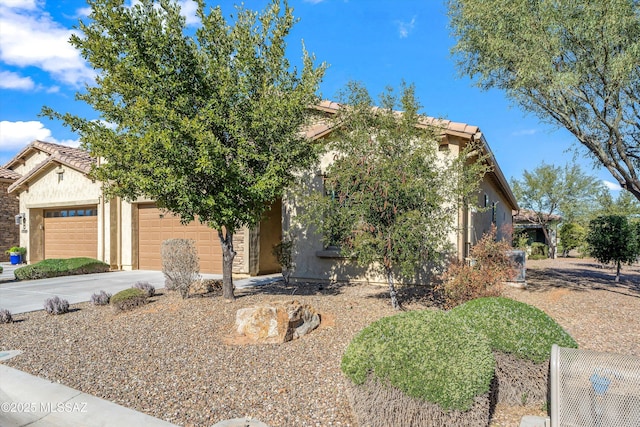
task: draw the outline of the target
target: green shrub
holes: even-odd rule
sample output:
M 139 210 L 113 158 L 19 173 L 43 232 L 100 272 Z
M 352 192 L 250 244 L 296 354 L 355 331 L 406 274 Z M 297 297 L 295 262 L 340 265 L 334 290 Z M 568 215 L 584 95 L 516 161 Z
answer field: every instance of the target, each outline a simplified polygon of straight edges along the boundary
M 136 288 L 130 288 L 119 292 L 112 296 L 110 300 L 110 304 L 114 307 L 115 310 L 120 311 L 129 310 L 145 304 L 147 303 L 147 292 L 143 290 Z
M 437 404 L 445 410 L 452 409 L 467 410 L 472 406 L 475 397 L 489 392 L 494 372 L 495 362 L 487 338 L 475 332 L 463 322 L 445 312 L 424 310 L 404 313 L 378 320 L 361 331 L 352 341 L 343 355 L 341 369 L 348 378 L 356 384 L 363 384 L 370 374 L 400 390 L 408 396 Z
M 61 259 L 47 259 L 34 264 L 18 268 L 13 272 L 17 280 L 30 280 L 54 277 L 105 272 L 109 271 L 109 265 L 98 260 L 90 258 L 80 257 L 79 258 Z
M 3 268 L 0 264 L 0 274 L 4 273 L 3 272 Z
M 535 242 L 531 244 L 531 252 L 529 258 L 532 259 L 543 259 L 548 258 L 549 249 L 547 245 L 543 243 L 539 242 Z M 531 258 L 534 257 L 536 258 Z
M 541 363 L 549 359 L 552 345 L 557 344 L 563 347 L 577 348 L 577 344 L 571 336 L 556 322 L 544 312 L 533 306 L 506 298 L 498 297 L 496 298 L 482 298 L 470 301 L 451 310 L 450 315 L 462 320 L 470 327 L 487 336 L 490 341 L 492 349 L 537 363 Z

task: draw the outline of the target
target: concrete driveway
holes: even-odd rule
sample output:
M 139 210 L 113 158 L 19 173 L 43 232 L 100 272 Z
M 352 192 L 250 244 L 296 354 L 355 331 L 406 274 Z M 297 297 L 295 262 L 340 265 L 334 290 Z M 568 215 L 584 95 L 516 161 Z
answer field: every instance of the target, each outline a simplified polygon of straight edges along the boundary
M 37 280 L 0 282 L 0 308 L 8 309 L 11 313 L 15 314 L 43 309 L 44 300 L 55 295 L 67 300 L 72 304 L 90 300 L 92 294 L 101 290 L 114 294 L 133 285 L 138 281 L 148 281 L 157 289 L 164 287 L 164 277 L 162 273 L 157 271 L 149 271 L 138 270 L 134 271 L 120 271 L 72 276 L 68 276 Z
M 56 295 L 67 300 L 72 304 L 89 301 L 92 294 L 101 290 L 114 294 L 120 291 L 131 287 L 138 281 L 146 281 L 150 283 L 157 289 L 164 288 L 164 275 L 159 271 L 136 270 L 132 271 L 117 271 L 101 273 L 25 281 L 13 281 L 13 271 L 16 267 L 3 263 L 4 272 L 0 277 L 0 309 L 7 309 L 13 314 L 42 310 L 45 300 Z M 268 283 L 281 279 L 280 273 L 266 276 L 253 277 L 234 280 L 234 287 L 239 288 L 249 287 Z M 202 274 L 202 278 L 213 279 L 221 279 L 222 275 L 210 274 Z

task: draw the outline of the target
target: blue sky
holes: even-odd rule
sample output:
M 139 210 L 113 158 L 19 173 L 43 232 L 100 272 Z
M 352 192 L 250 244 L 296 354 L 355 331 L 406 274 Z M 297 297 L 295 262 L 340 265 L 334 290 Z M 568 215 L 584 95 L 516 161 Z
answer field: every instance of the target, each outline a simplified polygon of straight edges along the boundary
M 532 170 L 542 162 L 563 165 L 574 158 L 575 140 L 568 132 L 540 122 L 535 116 L 527 115 L 507 100 L 501 91 L 480 91 L 469 78 L 459 76 L 450 50 L 455 41 L 450 37 L 444 0 L 289 0 L 295 15 L 300 19 L 288 41 L 288 54 L 293 62 L 301 57 L 301 43 L 321 61 L 330 64 L 320 91 L 323 98 L 333 100 L 349 80 L 360 81 L 376 96 L 387 86 L 398 87 L 402 80 L 415 84 L 424 114 L 479 126 L 486 138 L 505 176 L 520 178 L 524 170 Z M 0 0 L 0 165 L 4 164 L 33 139 L 78 146 L 78 138 L 60 123 L 38 116 L 42 106 L 46 105 L 60 112 L 70 112 L 92 118 L 99 116 L 74 98 L 75 93 L 92 80 L 94 73 L 67 42 L 79 19 L 89 14 L 84 0 Z M 581 155 L 576 158 L 586 172 L 596 176 L 617 191 L 610 174 Z M 189 23 L 194 19 L 195 3 L 190 0 L 180 0 Z M 227 16 L 233 12 L 234 1 L 208 2 L 220 6 Z M 267 4 L 267 0 L 245 0 L 246 8 L 261 9 Z

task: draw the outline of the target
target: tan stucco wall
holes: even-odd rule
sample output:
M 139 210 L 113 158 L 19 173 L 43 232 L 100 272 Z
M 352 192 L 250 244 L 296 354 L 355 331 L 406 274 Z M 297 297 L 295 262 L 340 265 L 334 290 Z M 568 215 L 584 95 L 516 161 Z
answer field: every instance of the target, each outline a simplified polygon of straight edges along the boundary
M 495 224 L 497 228 L 497 239 L 507 238 L 512 224 L 512 207 L 504 196 L 502 192 L 499 191 L 495 180 L 491 174 L 487 174 L 482 182 L 477 201 L 479 206 L 483 208 L 485 204 L 485 194 L 487 201 L 487 206 L 485 211 L 477 210 L 471 213 L 472 221 L 471 219 L 470 241 L 473 246 L 484 234 L 490 230 L 492 222 L 493 212 L 492 206 L 495 202 Z
M 66 166 L 59 168 L 55 165 L 51 165 L 39 174 L 37 178 L 28 183 L 28 187 L 20 190 L 20 212 L 26 212 L 29 219 L 27 226 L 27 233 L 21 233 L 19 245 L 27 247 L 27 262 L 34 262 L 42 259 L 43 226 L 42 215 L 43 209 L 54 208 L 58 207 L 96 205 L 98 206 L 98 219 L 101 214 L 99 200 L 101 193 L 100 185 L 89 180 L 84 174 Z M 63 180 L 59 182 L 57 171 L 64 171 Z M 99 235 L 98 247 L 99 254 L 102 242 Z
M 23 159 L 25 163 L 14 166 L 10 168 L 21 175 L 25 175 L 49 157 L 49 155 L 43 152 L 37 151 L 31 153 Z

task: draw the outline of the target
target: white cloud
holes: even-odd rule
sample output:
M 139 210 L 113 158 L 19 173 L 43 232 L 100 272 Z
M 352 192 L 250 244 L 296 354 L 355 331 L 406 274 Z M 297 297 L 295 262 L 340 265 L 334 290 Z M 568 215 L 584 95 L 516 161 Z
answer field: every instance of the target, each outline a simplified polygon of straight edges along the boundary
M 606 181 L 608 180 L 602 180 L 603 184 L 611 191 L 618 191 L 622 190 L 621 186 L 616 182 Z
M 29 10 L 35 10 L 38 3 L 34 0 L 0 0 L 0 6 L 16 9 Z
M 25 90 L 29 90 L 34 89 L 35 85 L 33 81 L 30 77 L 23 77 L 16 73 L 8 71 L 0 71 L 0 88 L 5 89 Z
M 47 72 L 56 80 L 74 86 L 93 80 L 94 72 L 81 57 L 78 52 L 68 42 L 73 30 L 64 27 L 60 24 L 52 20 L 48 14 L 35 6 L 31 9 L 15 5 L 24 4 L 31 6 L 34 2 L 11 0 L 0 4 L 0 11 L 0 60 L 8 64 L 20 67 L 37 67 Z
M 19 121 L 15 122 L 5 121 L 0 121 L 0 152 L 5 151 L 16 151 L 21 149 L 36 139 L 48 142 L 56 143 L 76 147 L 80 144 L 80 140 L 59 140 L 53 137 L 51 130 L 45 127 L 44 124 L 38 121 Z
M 404 38 L 408 37 L 409 33 L 414 29 L 416 21 L 416 17 L 415 16 L 408 22 L 400 21 L 396 21 L 398 28 L 400 38 Z
M 537 129 L 524 129 L 512 133 L 512 136 L 528 136 L 533 135 L 537 133 Z
M 185 17 L 187 25 L 197 25 L 201 23 L 200 19 L 197 15 L 197 11 L 198 5 L 195 1 L 191 0 L 180 0 L 179 4 L 181 8 L 181 15 Z

